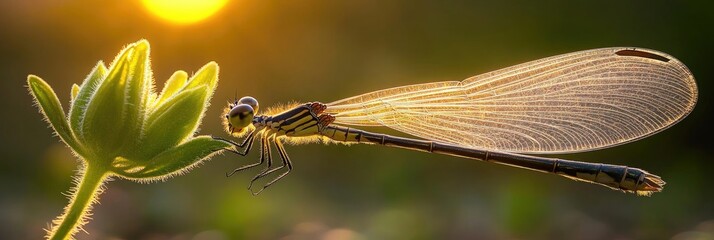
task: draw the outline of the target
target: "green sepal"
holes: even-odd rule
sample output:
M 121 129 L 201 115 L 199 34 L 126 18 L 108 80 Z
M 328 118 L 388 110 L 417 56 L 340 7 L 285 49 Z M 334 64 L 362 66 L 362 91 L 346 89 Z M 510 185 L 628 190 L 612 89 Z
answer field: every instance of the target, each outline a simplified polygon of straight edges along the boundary
M 87 106 L 92 96 L 103 80 L 107 73 L 107 69 L 102 61 L 99 61 L 85 79 L 82 84 L 77 95 L 72 102 L 69 113 L 69 120 L 70 126 L 75 134 L 75 135 L 79 141 L 83 141 L 83 134 L 82 125 Z
M 202 86 L 207 86 L 207 96 L 205 100 L 206 104 L 205 106 L 208 107 L 208 102 L 211 98 L 216 87 L 218 80 L 218 76 L 219 68 L 216 62 L 209 62 L 196 72 L 186 83 L 182 85 L 179 92 L 181 92 Z M 172 101 L 166 101 L 172 97 L 168 96 L 164 101 L 157 101 L 154 107 L 159 108 L 164 104 L 166 104 Z
M 34 75 L 29 75 L 27 81 L 30 92 L 39 106 L 46 119 L 55 131 L 65 143 L 71 147 L 78 155 L 83 155 L 84 151 L 74 136 L 67 121 L 64 111 L 57 96 L 51 87 L 44 81 L 40 78 Z
M 165 149 L 177 145 L 194 134 L 200 123 L 200 119 L 205 107 L 205 101 L 207 93 L 207 87 L 202 87 L 181 92 L 170 101 L 171 104 L 163 104 L 153 111 L 147 118 L 142 137 L 137 148 L 139 149 L 137 159 L 147 159 L 151 158 Z
M 76 83 L 72 85 L 71 92 L 71 98 L 70 102 L 74 102 L 74 98 L 75 100 L 80 90 L 80 87 Z
M 110 67 L 108 75 L 101 84 L 93 95 L 87 107 L 82 128 L 84 139 L 86 144 L 92 144 L 91 148 L 103 156 L 114 156 L 128 140 L 127 137 L 131 133 L 132 127 L 136 125 L 136 119 L 126 117 L 127 112 L 133 112 L 132 108 L 136 108 L 139 106 L 127 104 L 127 92 L 131 81 L 127 80 L 132 72 L 132 62 L 138 60 L 132 56 L 136 53 L 134 48 L 135 44 L 132 44 L 123 49 L 119 56 Z
M 135 142 L 136 138 L 140 135 L 141 128 L 143 124 L 149 95 L 152 85 L 153 87 L 152 73 L 150 69 L 149 56 L 150 48 L 149 43 L 145 40 L 140 40 L 134 44 L 132 53 L 128 60 L 128 74 L 125 80 L 126 82 L 123 90 L 125 94 L 124 99 L 124 107 L 121 118 L 124 123 L 123 129 L 125 130 L 123 141 L 127 143 Z M 136 147 L 132 144 L 128 144 L 123 147 Z M 105 112 L 112 112 L 110 110 Z
M 144 162 L 147 165 L 135 165 L 136 161 L 125 161 L 126 164 L 114 164 L 114 173 L 125 178 L 140 181 L 148 181 L 168 178 L 188 171 L 203 160 L 231 145 L 229 143 L 219 140 L 214 139 L 209 136 L 199 136 L 170 149 L 164 151 L 148 161 Z
M 212 61 L 206 64 L 193 75 L 188 81 L 184 89 L 191 89 L 203 85 L 207 86 L 207 96 L 204 101 L 205 103 L 205 107 L 207 108 L 214 92 L 216 88 L 218 81 L 219 68 L 218 64 Z
M 166 82 L 162 91 L 153 105 L 157 106 L 163 103 L 168 99 L 172 97 L 178 93 L 186 83 L 188 78 L 188 74 L 184 71 L 181 70 L 174 72 L 174 73 Z
M 215 88 L 218 80 L 218 76 L 219 68 L 216 62 L 209 62 L 196 72 L 188 81 L 184 89 L 191 89 L 198 86 L 204 85 L 208 86 L 212 92 Z

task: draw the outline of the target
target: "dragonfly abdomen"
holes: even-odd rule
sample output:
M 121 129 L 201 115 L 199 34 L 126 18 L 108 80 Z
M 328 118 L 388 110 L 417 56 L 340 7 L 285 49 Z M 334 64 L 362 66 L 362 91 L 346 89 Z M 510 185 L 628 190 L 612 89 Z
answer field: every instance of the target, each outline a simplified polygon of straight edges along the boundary
M 559 175 L 570 179 L 598 184 L 613 189 L 643 195 L 648 195 L 654 192 L 659 192 L 665 183 L 658 177 L 643 170 L 626 166 L 583 162 L 510 153 L 485 150 L 432 141 L 407 138 L 368 132 L 363 130 L 333 125 L 326 128 L 322 135 L 334 141 L 349 143 L 362 143 L 375 144 L 433 153 L 448 155 L 485 161 Z

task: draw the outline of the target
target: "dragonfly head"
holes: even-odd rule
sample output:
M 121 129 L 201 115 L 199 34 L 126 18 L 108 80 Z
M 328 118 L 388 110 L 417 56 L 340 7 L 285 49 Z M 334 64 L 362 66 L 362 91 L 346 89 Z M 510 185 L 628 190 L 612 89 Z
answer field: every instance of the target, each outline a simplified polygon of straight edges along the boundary
M 237 133 L 239 135 L 252 125 L 253 118 L 258 110 L 259 106 L 258 102 L 254 97 L 246 96 L 230 104 L 229 103 L 229 108 L 225 115 L 227 131 L 231 134 Z

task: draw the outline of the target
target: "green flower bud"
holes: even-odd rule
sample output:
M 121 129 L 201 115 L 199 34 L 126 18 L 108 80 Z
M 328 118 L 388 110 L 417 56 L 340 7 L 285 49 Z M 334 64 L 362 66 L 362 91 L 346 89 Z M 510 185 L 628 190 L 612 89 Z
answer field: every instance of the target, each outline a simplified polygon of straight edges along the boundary
M 230 145 L 224 141 L 216 140 L 208 136 L 194 136 L 216 87 L 218 79 L 218 65 L 213 62 L 207 64 L 189 79 L 185 71 L 177 71 L 166 83 L 160 94 L 155 93 L 149 58 L 150 47 L 147 41 L 141 40 L 124 48 L 107 69 L 100 60 L 81 85 L 73 84 L 71 92 L 71 102 L 68 117 L 65 113 L 55 93 L 45 81 L 34 75 L 28 76 L 28 87 L 45 117 L 57 134 L 84 162 L 81 181 L 65 213 L 58 220 L 61 224 L 52 228 L 50 234 L 52 238 L 70 237 L 83 222 L 90 205 L 100 191 L 102 182 L 108 177 L 115 176 L 142 182 L 164 179 L 182 173 Z
M 152 159 L 163 152 L 179 147 L 193 138 L 193 134 L 197 129 L 218 81 L 218 65 L 212 62 L 203 67 L 191 78 L 183 71 L 177 71 L 167 82 L 160 95 L 153 92 L 154 86 L 149 60 L 149 43 L 143 40 L 125 47 L 107 69 L 102 62 L 98 63 L 80 86 L 75 84 L 72 88 L 72 100 L 68 119 L 64 115 L 62 108 L 50 86 L 38 77 L 31 75 L 28 79 L 28 85 L 48 120 L 62 139 L 79 155 L 87 161 L 105 161 L 95 164 L 105 166 L 116 175 L 125 176 L 128 169 L 135 169 L 148 166 Z M 219 144 L 211 151 L 220 150 L 226 144 L 217 140 Z M 134 171 L 129 178 L 136 179 L 138 175 Z M 201 157 L 211 153 L 196 153 Z

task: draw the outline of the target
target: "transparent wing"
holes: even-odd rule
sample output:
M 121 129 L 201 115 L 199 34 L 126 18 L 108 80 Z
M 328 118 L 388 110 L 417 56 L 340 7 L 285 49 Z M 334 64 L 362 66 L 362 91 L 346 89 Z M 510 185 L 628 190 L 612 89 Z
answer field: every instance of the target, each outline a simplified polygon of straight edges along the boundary
M 529 62 L 469 78 L 461 82 L 455 81 L 440 82 L 412 85 L 381 90 L 329 103 L 326 111 L 336 116 L 336 124 L 371 126 L 385 126 L 421 138 L 478 148 L 523 153 L 564 153 L 585 151 L 609 147 L 636 140 L 663 130 L 685 117 L 694 107 L 697 97 L 697 88 L 692 75 L 685 65 L 669 55 L 652 50 L 629 48 L 606 48 L 576 52 Z

